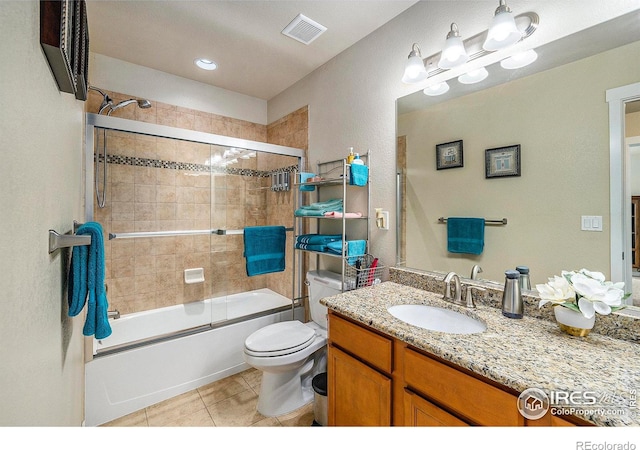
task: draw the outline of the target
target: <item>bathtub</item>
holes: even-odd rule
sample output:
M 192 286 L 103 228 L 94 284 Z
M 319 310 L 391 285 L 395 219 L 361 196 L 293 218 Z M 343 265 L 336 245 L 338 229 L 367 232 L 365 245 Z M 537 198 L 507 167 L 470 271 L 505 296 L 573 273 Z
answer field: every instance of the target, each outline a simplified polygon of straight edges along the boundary
M 269 324 L 291 319 L 291 300 L 268 289 L 259 290 L 122 316 L 118 319 L 111 319 L 112 334 L 109 338 L 93 342 L 94 358 L 85 364 L 85 426 L 96 426 L 249 368 L 243 357 L 244 342 L 251 333 Z M 304 313 L 302 308 L 296 308 L 294 318 L 303 321 Z

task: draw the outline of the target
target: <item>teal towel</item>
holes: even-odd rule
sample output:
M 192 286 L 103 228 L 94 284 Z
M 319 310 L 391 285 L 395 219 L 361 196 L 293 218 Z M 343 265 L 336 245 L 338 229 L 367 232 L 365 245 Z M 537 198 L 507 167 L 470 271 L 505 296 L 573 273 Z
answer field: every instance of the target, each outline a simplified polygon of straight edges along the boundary
M 330 242 L 338 241 L 342 239 L 342 235 L 335 235 L 313 234 L 303 234 L 305 235 L 300 235 L 296 237 L 296 242 L 303 244 L 326 244 Z
M 84 336 L 93 336 L 97 339 L 102 339 L 111 335 L 112 331 L 108 319 L 108 302 L 104 284 L 105 268 L 103 232 L 101 225 L 96 222 L 87 222 L 78 228 L 75 235 L 91 235 L 91 244 L 87 246 L 74 246 L 72 253 L 71 269 L 69 273 L 68 292 L 69 316 L 76 316 L 81 312 L 86 302 L 87 312 L 83 332 Z
M 350 169 L 350 184 L 358 186 L 366 186 L 368 179 L 368 166 L 361 164 L 351 164 Z
M 322 217 L 327 212 L 342 212 L 343 203 L 342 199 L 331 199 L 326 201 L 313 203 L 309 205 L 304 205 L 294 211 L 294 216 L 303 216 Z
M 314 177 L 316 175 L 312 173 L 300 172 L 300 183 L 305 183 L 310 178 Z M 311 185 L 309 186 L 300 186 L 299 189 L 301 191 L 313 191 L 315 190 L 315 186 Z
M 347 250 L 346 254 L 347 258 L 347 262 L 353 266 L 358 258 L 366 253 L 366 240 L 352 240 L 346 242 L 347 246 Z M 327 244 L 329 252 L 336 254 L 342 255 L 343 253 L 342 244 L 341 240 L 336 242 L 331 242 Z
M 281 272 L 285 270 L 285 259 L 286 231 L 284 226 L 260 226 L 256 227 L 248 227 L 244 229 L 244 256 L 246 260 L 246 270 L 247 276 L 252 276 L 276 272 Z
M 481 254 L 484 246 L 484 239 L 485 219 L 481 218 L 451 217 L 447 219 L 447 250 L 452 253 Z

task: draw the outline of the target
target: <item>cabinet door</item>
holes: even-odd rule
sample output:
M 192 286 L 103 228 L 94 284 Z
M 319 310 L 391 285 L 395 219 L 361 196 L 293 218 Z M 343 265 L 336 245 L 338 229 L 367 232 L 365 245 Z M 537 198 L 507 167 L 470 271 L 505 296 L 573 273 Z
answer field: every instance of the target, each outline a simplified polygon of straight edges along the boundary
M 330 345 L 328 355 L 328 419 L 329 425 L 340 426 L 391 426 L 391 379 L 336 348 Z
M 470 426 L 467 423 L 450 414 L 437 406 L 414 393 L 405 389 L 404 393 L 405 415 L 405 426 Z

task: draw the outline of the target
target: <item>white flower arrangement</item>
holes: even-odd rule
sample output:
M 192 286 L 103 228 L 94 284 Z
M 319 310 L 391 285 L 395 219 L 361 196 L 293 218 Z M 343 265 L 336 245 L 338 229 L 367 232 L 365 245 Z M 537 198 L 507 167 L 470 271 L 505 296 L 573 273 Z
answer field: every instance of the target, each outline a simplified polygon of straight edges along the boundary
M 561 276 L 550 277 L 548 283 L 535 285 L 540 297 L 539 307 L 551 303 L 582 313 L 585 318 L 592 318 L 596 314 L 607 315 L 616 310 L 624 308 L 622 300 L 631 294 L 624 292 L 624 282 L 614 283 L 610 281 L 605 281 L 605 276 L 599 272 L 592 272 L 586 269 L 582 269 L 578 272 L 572 271 L 562 271 Z

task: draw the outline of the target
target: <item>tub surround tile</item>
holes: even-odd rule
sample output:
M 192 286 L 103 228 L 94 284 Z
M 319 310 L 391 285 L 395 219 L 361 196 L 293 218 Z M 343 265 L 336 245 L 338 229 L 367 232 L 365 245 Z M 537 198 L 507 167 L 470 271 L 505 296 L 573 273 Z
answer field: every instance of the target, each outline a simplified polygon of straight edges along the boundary
M 640 348 L 636 343 L 593 332 L 585 338 L 571 337 L 560 330 L 554 321 L 528 315 L 521 319 L 509 319 L 503 316 L 500 309 L 493 306 L 495 299 L 489 296 L 472 310 L 443 301 L 438 277 L 419 277 L 414 274 L 392 270 L 391 278 L 396 280 L 322 299 L 321 303 L 341 314 L 519 392 L 532 387 L 570 392 L 589 390 L 605 394 L 617 395 L 629 400 L 629 389 L 640 384 L 640 371 L 635 363 L 640 356 Z M 452 309 L 483 320 L 488 330 L 481 334 L 459 335 L 434 332 L 404 323 L 390 315 L 386 308 L 398 304 L 425 304 Z M 636 408 L 629 408 L 629 414 L 622 416 L 589 413 L 578 416 L 600 426 L 617 426 L 640 425 L 640 414 Z M 421 287 L 408 286 L 398 283 L 399 279 Z

